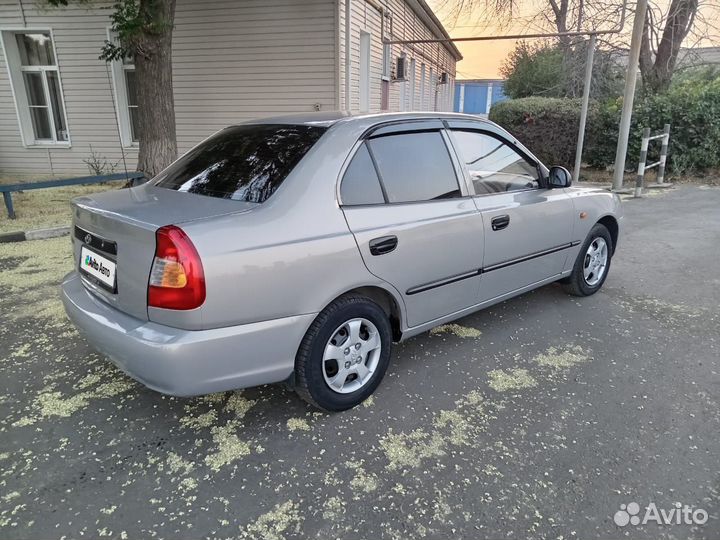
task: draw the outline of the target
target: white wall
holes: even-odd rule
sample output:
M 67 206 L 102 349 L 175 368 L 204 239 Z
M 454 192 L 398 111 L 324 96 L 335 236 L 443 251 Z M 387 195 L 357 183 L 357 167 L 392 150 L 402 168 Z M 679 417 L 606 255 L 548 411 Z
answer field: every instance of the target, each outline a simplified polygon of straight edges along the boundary
M 344 26 L 345 0 L 178 0 L 173 38 L 173 76 L 178 144 L 181 153 L 217 130 L 232 123 L 263 116 L 314 110 L 316 103 L 322 111 L 344 108 Z M 91 8 L 73 3 L 68 8 L 50 8 L 40 0 L 23 0 L 24 20 L 17 0 L 0 0 L 0 29 L 51 29 L 54 37 L 71 141 L 71 147 L 25 147 L 23 143 L 4 56 L 0 50 L 0 174 L 22 176 L 63 176 L 89 173 L 83 161 L 90 156 L 90 147 L 113 163 L 120 160 L 124 149 L 129 169 L 136 168 L 137 147 L 122 148 L 117 131 L 113 88 L 105 62 L 97 58 L 107 36 L 111 1 L 94 0 Z M 371 34 L 369 111 L 381 110 L 383 55 L 380 12 L 366 0 L 351 0 L 351 109 L 359 110 L 359 43 L 361 30 Z M 416 0 L 376 0 L 392 15 L 384 20 L 387 39 L 436 38 L 409 3 Z M 447 71 L 454 80 L 455 60 L 443 44 L 391 46 L 391 68 L 402 52 L 415 61 L 415 96 L 419 94 L 420 64 L 437 73 Z M 389 82 L 389 110 L 400 110 L 400 87 L 405 87 L 406 110 L 417 109 L 419 100 L 410 105 L 411 83 Z M 439 87 L 438 110 L 451 110 L 452 89 Z M 434 85 L 426 81 L 425 109 L 432 109 Z
M 14 0 L 0 0 L 0 30 L 11 28 L 51 29 L 54 39 L 72 147 L 24 147 L 3 52 L 0 52 L 0 172 L 18 175 L 49 175 L 51 168 L 58 174 L 66 172 L 88 173 L 88 167 L 81 161 L 90 155 L 90 143 L 96 151 L 115 161 L 121 157 L 113 107 L 113 97 L 104 61 L 98 60 L 100 48 L 107 36 L 108 11 L 90 10 L 75 6 L 56 11 L 46 6 L 39 10 L 32 2 L 24 0 L 25 22 L 22 18 L 18 2 Z M 136 163 L 136 150 L 129 149 L 127 158 L 134 169 Z
M 336 0 L 208 0 L 201 3 L 193 0 L 178 0 L 173 38 L 173 77 L 178 144 L 181 153 L 212 133 L 232 123 L 263 116 L 314 110 L 317 103 L 323 111 L 336 109 L 335 75 L 337 70 Z M 0 0 L 0 29 L 49 28 L 53 32 L 64 93 L 71 147 L 40 148 L 23 146 L 4 55 L 0 51 L 0 173 L 15 176 L 50 176 L 51 167 L 56 176 L 88 173 L 88 167 L 81 161 L 90 155 L 90 146 L 113 162 L 119 160 L 122 153 L 116 126 L 113 87 L 107 76 L 106 64 L 98 56 L 110 23 L 108 16 L 110 3 L 92 3 L 93 9 L 76 6 L 56 9 L 23 0 L 24 22 L 17 0 Z M 125 148 L 129 168 L 134 169 L 137 162 L 137 148 Z
M 183 151 L 215 131 L 230 124 L 248 119 L 297 112 L 312 111 L 317 103 L 321 110 L 335 110 L 336 39 L 335 34 L 335 0 L 204 0 L 179 0 L 173 37 L 173 79 L 179 151 Z
M 351 8 L 351 30 L 350 49 L 351 53 L 350 88 L 350 110 L 359 111 L 359 83 L 358 72 L 360 31 L 369 32 L 372 36 L 371 111 L 381 111 L 381 93 L 380 86 L 383 74 L 382 65 L 383 59 L 381 15 L 376 5 L 382 6 L 385 12 L 384 37 L 389 40 L 433 39 L 437 37 L 420 17 L 407 0 L 349 0 Z M 436 43 L 430 44 L 392 45 L 391 50 L 391 66 L 393 75 L 397 57 L 406 54 L 409 75 L 411 62 L 415 59 L 414 103 L 410 102 L 413 86 L 409 81 L 403 82 L 391 81 L 389 96 L 389 111 L 412 110 L 433 110 L 435 102 L 434 93 L 438 91 L 437 110 L 452 110 L 451 90 L 455 75 L 456 60 L 446 45 Z M 345 0 L 339 0 L 340 102 L 342 107 L 347 108 L 345 97 Z M 450 75 L 449 84 L 439 86 L 431 82 L 429 76 L 430 68 L 436 76 L 445 71 Z M 425 64 L 425 98 L 420 100 L 421 64 Z M 405 103 L 401 103 L 402 95 Z

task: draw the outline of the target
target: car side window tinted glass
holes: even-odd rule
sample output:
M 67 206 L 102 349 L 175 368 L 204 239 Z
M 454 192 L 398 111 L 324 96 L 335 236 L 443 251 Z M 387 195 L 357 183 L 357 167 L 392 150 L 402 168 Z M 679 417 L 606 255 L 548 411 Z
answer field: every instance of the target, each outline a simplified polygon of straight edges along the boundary
M 224 129 L 199 144 L 154 178 L 154 184 L 159 187 L 201 195 L 250 202 L 261 203 L 271 196 L 328 128 L 318 126 L 282 124 L 244 124 Z
M 391 203 L 436 200 L 461 196 L 457 179 L 447 148 L 440 132 L 416 132 L 377 137 L 368 143 L 378 168 L 388 199 Z
M 362 144 L 359 148 L 346 170 L 341 185 L 341 197 L 343 205 L 355 205 L 384 203 L 384 198 L 376 170 L 365 144 Z
M 477 195 L 529 189 L 539 187 L 539 176 L 537 167 L 528 161 L 513 148 L 499 139 L 488 134 L 474 131 L 453 130 L 454 139 L 458 147 L 458 151 L 468 170 Z

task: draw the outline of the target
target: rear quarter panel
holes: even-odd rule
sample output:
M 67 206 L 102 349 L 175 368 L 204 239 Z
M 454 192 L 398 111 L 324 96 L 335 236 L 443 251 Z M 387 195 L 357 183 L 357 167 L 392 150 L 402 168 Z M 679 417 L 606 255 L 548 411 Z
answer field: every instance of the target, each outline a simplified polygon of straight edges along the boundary
M 347 129 L 331 135 L 330 131 L 316 144 L 271 197 L 266 202 L 243 214 L 220 216 L 181 225 L 194 244 L 202 260 L 206 281 L 206 300 L 202 307 L 189 313 L 150 308 L 150 320 L 180 328 L 201 329 L 229 326 L 299 315 L 318 313 L 335 298 L 353 288 L 364 286 L 376 286 L 387 290 L 405 311 L 399 293 L 367 270 L 335 196 L 336 178 L 355 140 L 355 133 Z

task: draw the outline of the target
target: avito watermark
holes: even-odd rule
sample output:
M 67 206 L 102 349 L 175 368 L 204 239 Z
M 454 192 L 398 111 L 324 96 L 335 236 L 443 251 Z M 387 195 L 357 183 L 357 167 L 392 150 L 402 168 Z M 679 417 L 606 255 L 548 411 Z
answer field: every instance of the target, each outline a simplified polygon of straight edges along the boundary
M 650 523 L 654 523 L 658 525 L 704 525 L 708 520 L 708 514 L 705 510 L 696 508 L 676 502 L 671 509 L 658 508 L 656 504 L 652 502 L 645 507 L 644 515 L 641 516 L 641 505 L 635 502 L 620 505 L 620 510 L 615 513 L 613 517 L 615 524 L 622 527 L 629 525 L 644 525 Z

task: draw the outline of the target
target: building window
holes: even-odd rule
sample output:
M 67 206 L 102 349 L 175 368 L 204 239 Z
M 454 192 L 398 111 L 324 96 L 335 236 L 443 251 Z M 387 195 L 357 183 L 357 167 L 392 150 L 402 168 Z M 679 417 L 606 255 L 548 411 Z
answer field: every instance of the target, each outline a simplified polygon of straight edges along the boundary
M 139 125 L 135 70 L 132 59 L 123 59 L 122 67 L 123 75 L 123 80 L 126 92 L 126 101 L 125 105 L 127 109 L 128 120 L 130 133 L 130 140 L 134 143 L 139 142 Z
M 38 145 L 53 144 L 68 145 L 70 141 L 58 66 L 51 34 L 49 31 L 26 31 L 22 32 L 4 31 L 2 35 L 3 48 L 13 89 L 22 135 L 26 145 Z
M 137 98 L 136 73 L 133 58 L 124 58 L 123 59 L 111 62 L 112 75 L 115 98 L 117 117 L 121 140 L 124 147 L 136 146 L 139 141 L 139 111 Z M 109 31 L 109 41 L 118 42 Z

